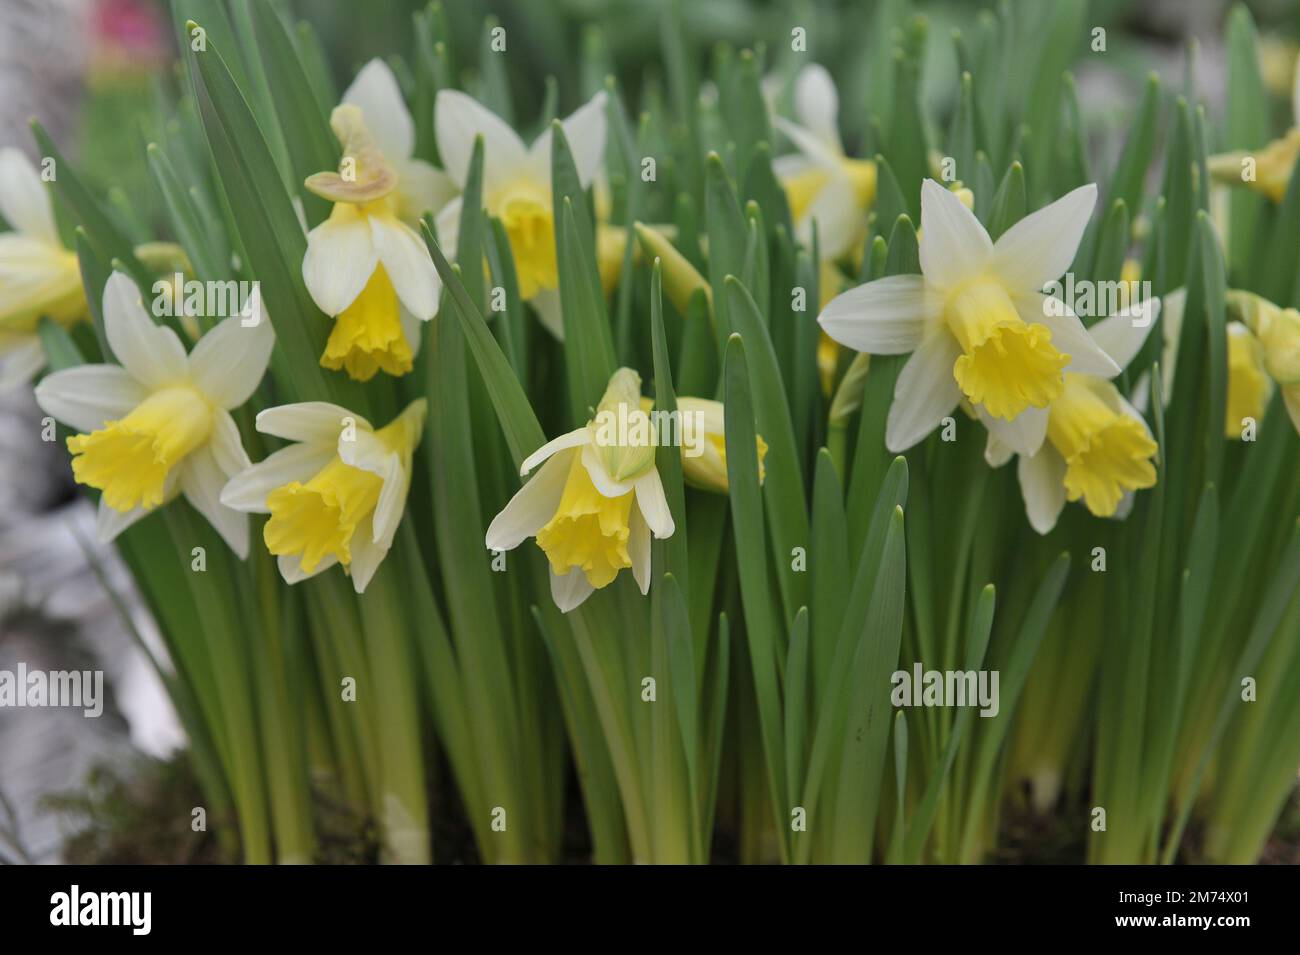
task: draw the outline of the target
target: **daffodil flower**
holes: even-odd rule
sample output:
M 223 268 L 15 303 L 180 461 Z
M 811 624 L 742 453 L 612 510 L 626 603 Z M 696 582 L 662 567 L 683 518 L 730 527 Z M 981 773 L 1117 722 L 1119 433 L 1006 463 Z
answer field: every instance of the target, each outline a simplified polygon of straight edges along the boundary
M 415 129 L 390 70 L 378 60 L 366 65 L 329 121 L 344 150 L 339 170 L 314 174 L 304 182 L 310 191 L 335 203 L 328 219 L 310 231 L 303 266 L 304 282 L 318 308 L 336 320 L 319 363 L 332 370 L 345 369 L 354 380 L 367 381 L 380 370 L 396 377 L 410 372 L 419 341 L 418 322 L 430 320 L 437 312 L 441 283 L 426 246 L 411 224 L 425 211 L 437 211 L 453 190 L 446 178 L 429 164 L 411 158 Z
M 799 152 L 777 158 L 772 166 L 785 191 L 799 241 L 811 246 L 814 221 L 823 259 L 836 260 L 848 252 L 865 232 L 866 214 L 875 200 L 877 171 L 874 161 L 849 158 L 845 153 L 837 127 L 838 93 L 830 74 L 819 64 L 809 64 L 799 72 L 794 85 L 794 110 L 796 122 L 774 115 L 772 124 L 787 137 Z
M 1207 168 L 1213 180 L 1229 185 L 1244 186 L 1267 197 L 1275 203 L 1280 203 L 1285 195 L 1297 158 L 1300 154 L 1300 60 L 1298 60 L 1293 78 L 1292 98 L 1293 126 L 1280 138 L 1257 150 L 1236 151 L 1208 157 Z M 1246 178 L 1247 160 L 1253 160 L 1252 175 Z
M 29 381 L 45 366 L 45 354 L 35 328 L 43 316 L 66 326 L 87 317 L 87 308 L 76 255 L 61 244 L 46 186 L 27 158 L 14 148 L 0 149 L 0 214 L 14 231 L 0 233 L 0 391 Z
M 1096 200 L 1096 185 L 1083 186 L 1014 224 L 996 243 L 957 195 L 930 179 L 922 187 L 922 231 L 919 250 L 922 275 L 889 276 L 848 290 L 835 298 L 819 315 L 820 326 L 836 341 L 862 352 L 881 355 L 913 353 L 899 374 L 887 422 L 886 443 L 891 452 L 902 452 L 925 438 L 965 397 L 1003 442 L 1022 454 L 1036 453 L 1047 432 L 1047 406 L 1063 393 L 1065 371 L 1110 378 L 1119 371 L 1113 360 L 1094 342 L 1067 304 L 1040 291 L 1069 268 Z
M 265 409 L 256 418 L 257 431 L 293 442 L 232 478 L 221 492 L 221 503 L 240 512 L 270 514 L 262 533 L 268 551 L 276 557 L 284 581 L 295 584 L 340 563 L 350 575 L 355 591 L 362 594 L 389 550 L 405 509 L 411 479 L 412 457 L 422 435 L 427 402 L 418 398 L 387 426 L 376 430 L 367 420 L 342 407 L 324 402 L 306 402 Z
M 460 189 L 464 189 L 476 138 L 482 135 L 484 146 L 482 193 L 484 209 L 502 222 L 511 248 L 521 296 L 533 305 L 544 325 L 558 338 L 564 337 L 559 303 L 555 240 L 555 214 L 551 186 L 551 131 L 547 129 L 528 147 L 508 124 L 468 95 L 454 90 L 441 90 L 435 102 L 435 129 L 439 152 L 448 174 Z M 604 154 L 606 135 L 605 94 L 600 92 L 562 122 L 582 188 L 590 186 Z M 446 250 L 455 251 L 463 202 L 458 198 L 447 204 L 436 218 L 439 243 Z
M 1300 312 L 1294 308 L 1282 308 L 1255 294 L 1238 290 L 1228 290 L 1227 299 L 1229 313 L 1238 316 L 1258 345 L 1264 371 L 1281 388 L 1285 406 L 1296 429 L 1300 433 Z M 1230 376 L 1232 366 L 1230 353 Z
M 724 406 L 721 402 L 678 395 L 676 402 L 682 430 L 683 474 L 688 484 L 704 490 L 725 494 L 729 491 L 726 450 Z M 766 475 L 763 464 L 768 447 L 761 435 L 756 435 L 760 485 Z
M 1131 507 L 1133 491 L 1154 486 L 1157 477 L 1153 461 L 1159 447 L 1141 414 L 1112 383 L 1104 378 L 1072 371 L 1065 374 L 1063 388 L 1048 410 L 1046 439 L 1035 453 L 1019 453 L 1018 477 L 1030 525 L 1041 535 L 1052 530 L 1066 501 L 1082 501 L 1095 517 L 1125 517 Z M 1100 321 L 1090 330 L 1095 341 L 1110 355 L 1116 366 L 1116 374 L 1136 357 L 1156 321 L 1160 300 L 1149 300 Z M 990 429 L 985 458 L 994 468 L 1004 465 L 1016 452 Z
M 545 444 L 523 462 L 521 476 L 542 465 L 536 476 L 528 481 L 489 525 L 485 544 L 492 551 L 510 551 L 532 536 L 549 560 L 552 597 L 562 612 L 569 612 L 587 599 L 593 591 L 610 585 L 623 568 L 630 568 L 643 595 L 650 586 L 651 537 L 665 539 L 674 533 L 674 523 L 655 464 L 655 444 L 651 420 L 642 406 L 639 375 L 624 367 L 613 375 L 592 422 Z
M 103 311 L 106 339 L 119 364 L 82 365 L 49 374 L 38 385 L 35 396 L 42 410 L 80 432 L 67 440 L 76 482 L 101 490 L 97 525 L 101 539 L 109 541 L 137 521 L 182 493 L 242 559 L 248 552 L 247 518 L 219 503 L 221 490 L 230 476 L 249 466 L 231 410 L 243 404 L 256 389 L 267 367 L 274 340 L 270 324 L 257 309 L 250 311 L 260 319 L 248 327 L 243 317 L 227 318 L 201 338 L 189 355 L 173 330 L 155 324 L 146 312 L 138 289 L 128 276 L 114 272 L 105 286 Z

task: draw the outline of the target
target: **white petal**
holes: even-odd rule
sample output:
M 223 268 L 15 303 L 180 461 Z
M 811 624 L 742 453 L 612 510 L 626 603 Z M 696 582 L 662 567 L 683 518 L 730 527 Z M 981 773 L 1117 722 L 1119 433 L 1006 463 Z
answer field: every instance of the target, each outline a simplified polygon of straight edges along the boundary
M 217 409 L 214 415 L 213 433 L 209 443 L 217 464 L 227 478 L 234 476 L 251 467 L 251 463 L 243 447 L 239 429 L 230 413 L 222 409 Z
M 1071 360 L 1066 370 L 1110 379 L 1119 373 L 1120 368 L 1112 358 L 1094 341 L 1070 307 L 1059 299 L 1053 299 L 1049 304 L 1047 296 L 1035 292 L 1014 296 L 1013 301 L 1023 321 L 1042 324 L 1050 330 L 1054 347 L 1062 353 L 1069 355 Z
M 1086 330 L 1093 340 L 1116 364 L 1121 370 L 1129 365 L 1144 345 L 1160 312 L 1160 299 L 1151 299 L 1102 320 Z
M 133 378 L 129 372 L 116 365 L 94 364 L 73 367 L 49 374 L 36 386 L 35 395 L 38 405 L 49 415 L 80 432 L 89 432 L 100 428 L 105 421 L 118 419 L 128 413 L 148 396 L 148 390 Z
M 1123 493 L 1114 513 L 1110 518 L 1119 521 L 1127 520 L 1133 508 L 1136 498 L 1135 492 L 1130 490 Z
M 528 153 L 522 141 L 507 123 L 465 93 L 445 89 L 438 92 L 435 102 L 435 131 L 439 153 L 445 170 L 459 188 L 464 189 L 476 138 L 481 135 L 484 141 L 484 193 L 528 165 Z
M 521 465 L 520 472 L 521 476 L 526 475 L 540 463 L 548 459 L 559 451 L 580 446 L 588 442 L 588 430 L 584 427 L 574 430 L 549 441 L 526 458 Z
M 171 329 L 156 324 L 145 310 L 139 290 L 129 276 L 115 271 L 107 281 L 104 293 L 103 314 L 106 336 L 111 349 L 120 364 L 138 381 L 152 389 L 183 379 L 189 372 L 189 363 L 183 345 Z
M 619 498 L 635 490 L 635 484 L 630 481 L 619 481 L 615 479 L 608 473 L 604 464 L 599 458 L 594 444 L 588 443 L 581 449 L 582 463 L 597 491 L 606 498 Z
M 225 485 L 220 494 L 220 500 L 227 507 L 250 513 L 268 513 L 266 498 L 273 490 L 293 482 L 305 483 L 334 459 L 334 449 L 325 446 L 309 444 L 293 444 L 271 454 L 267 458 L 232 477 Z
M 202 447 L 188 455 L 182 465 L 181 487 L 187 499 L 217 531 L 241 560 L 247 559 L 249 543 L 248 519 L 246 515 L 222 504 L 220 498 L 228 476 L 219 465 L 210 448 Z
M 31 382 L 45 366 L 46 358 L 43 346 L 39 338 L 34 338 L 9 345 L 0 354 L 0 394 Z
M 773 174 L 782 182 L 796 177 L 821 164 L 816 164 L 801 153 L 793 153 L 773 158 L 772 163 Z
M 338 315 L 351 304 L 364 289 L 375 269 L 378 257 L 371 234 L 371 228 L 367 217 L 350 204 L 337 202 L 329 218 L 315 227 L 307 236 L 307 251 L 302 264 L 304 282 L 316 306 L 331 317 Z
M 594 590 L 583 571 L 574 568 L 564 575 L 558 575 L 552 570 L 550 571 L 551 591 L 554 602 L 562 613 L 568 613 L 584 602 Z
M 652 467 L 648 472 L 634 482 L 637 505 L 655 538 L 664 539 L 670 537 L 675 529 L 674 522 L 657 469 Z
M 815 222 L 819 250 L 823 259 L 839 259 L 850 251 L 862 230 L 864 218 L 856 200 L 853 185 L 846 175 L 836 169 L 830 176 L 796 227 L 797 239 L 811 248 Z
M 1074 258 L 1096 202 L 1097 190 L 1094 183 L 1077 188 L 1049 205 L 1025 217 L 1000 236 L 993 249 L 993 267 L 1008 288 L 1017 291 L 1037 291 L 1066 272 Z
M 819 324 L 833 340 L 861 352 L 883 355 L 901 354 L 913 351 L 922 343 L 928 325 L 939 315 L 940 303 L 938 297 L 927 292 L 925 279 L 918 275 L 896 275 L 876 280 L 847 290 L 830 301 L 818 317 Z
M 405 159 L 411 155 L 414 147 L 414 124 L 395 77 L 384 60 L 374 58 L 365 65 L 345 92 L 340 102 L 357 106 L 361 109 L 366 127 L 377 145 L 389 161 Z
M 581 186 L 585 189 L 590 185 L 603 159 L 607 134 L 606 94 L 600 90 L 591 100 L 561 122 L 573 157 Z M 551 130 L 549 126 L 534 142 L 528 151 L 532 167 L 541 178 L 549 184 L 552 143 Z
M 233 409 L 247 401 L 259 385 L 268 365 L 275 339 L 269 320 L 262 314 L 255 325 L 245 328 L 243 316 L 236 316 L 225 319 L 200 339 L 190 356 L 191 377 L 194 382 L 212 402 L 226 409 Z
M 836 151 L 843 152 L 837 126 L 838 98 L 836 86 L 828 71 L 819 64 L 813 63 L 806 66 L 799 72 L 794 89 L 794 110 L 799 123 Z
M 536 475 L 521 487 L 491 523 L 485 535 L 485 544 L 488 550 L 499 551 L 510 550 L 538 532 L 555 514 L 561 499 L 565 482 L 571 465 L 573 451 L 551 457 Z
M 564 334 L 562 304 L 559 289 L 541 289 L 529 302 L 537 313 L 540 322 L 547 331 L 560 342 L 564 342 Z
M 353 441 L 339 440 L 338 455 L 348 465 L 379 476 L 383 482 L 380 496 L 375 508 L 373 534 L 376 541 L 381 542 L 385 548 L 390 545 L 404 510 L 410 479 L 399 454 L 392 450 L 372 432 L 358 431 Z
M 647 594 L 651 580 L 651 560 L 652 552 L 651 531 L 639 507 L 633 507 L 629 519 L 629 531 L 628 550 L 632 565 L 633 575 L 642 594 Z
M 441 282 L 429 252 L 422 239 L 408 226 L 394 218 L 370 217 L 374 247 L 403 305 L 420 320 L 427 321 L 436 314 L 441 292 Z
M 445 172 L 422 160 L 403 160 L 395 163 L 399 177 L 398 187 L 404 207 L 404 213 L 408 218 L 415 219 L 427 212 L 437 213 L 459 195 L 458 187 Z
M 772 118 L 773 126 L 791 140 L 800 153 L 818 167 L 829 168 L 838 168 L 842 157 L 829 144 L 825 142 L 814 132 L 798 124 L 793 123 L 778 116 Z
M 278 557 L 277 562 L 278 568 L 284 581 L 291 585 L 316 576 L 337 564 L 337 557 L 330 555 L 321 560 L 311 573 L 307 573 L 303 570 L 300 558 L 296 555 L 283 555 Z
M 978 406 L 976 410 L 979 417 L 989 431 L 991 436 L 996 436 L 998 442 L 1017 454 L 1023 455 L 1035 455 L 1043 444 L 1047 430 L 1049 414 L 1048 408 L 1028 407 L 1011 421 L 991 416 L 984 410 L 983 406 Z
M 1066 500 L 1064 481 L 1066 470 L 1066 462 L 1052 446 L 1044 446 L 1037 455 L 1021 455 L 1018 464 L 1018 475 L 1027 516 L 1032 527 L 1040 534 L 1047 534 L 1055 525 Z
M 946 331 L 936 330 L 912 355 L 899 374 L 887 420 L 886 445 L 890 453 L 901 453 L 924 439 L 947 416 L 957 407 L 962 395 L 953 375 L 953 367 L 960 352 L 959 344 Z
M 315 401 L 289 404 L 266 409 L 257 415 L 256 426 L 259 432 L 294 441 L 328 445 L 333 452 L 344 428 L 352 422 L 359 431 L 373 431 L 368 421 L 345 408 L 326 402 Z
M 1016 453 L 1013 449 L 1001 441 L 993 431 L 989 430 L 987 434 L 986 447 L 984 457 L 991 468 L 999 468 L 1005 465 Z
M 435 218 L 435 231 L 439 247 L 449 262 L 456 261 L 458 247 L 459 227 L 463 201 L 462 197 L 457 197 L 444 205 Z
M 142 507 L 137 507 L 125 512 L 119 511 L 108 505 L 101 496 L 97 510 L 96 521 L 96 529 L 99 540 L 104 543 L 110 543 L 123 532 L 156 509 L 146 509 Z
M 24 154 L 13 148 L 2 148 L 0 152 L 0 213 L 11 228 L 29 237 L 51 245 L 61 246 L 50 199 L 45 186 L 35 168 Z
M 955 194 L 933 180 L 927 178 L 922 185 L 921 236 L 919 246 L 920 265 L 928 282 L 941 288 L 950 288 L 986 266 L 992 253 L 993 245 L 985 229 Z
M 388 544 L 375 541 L 371 523 L 369 519 L 359 522 L 351 542 L 351 562 L 348 569 L 354 590 L 358 595 L 363 593 L 388 552 L 389 548 Z

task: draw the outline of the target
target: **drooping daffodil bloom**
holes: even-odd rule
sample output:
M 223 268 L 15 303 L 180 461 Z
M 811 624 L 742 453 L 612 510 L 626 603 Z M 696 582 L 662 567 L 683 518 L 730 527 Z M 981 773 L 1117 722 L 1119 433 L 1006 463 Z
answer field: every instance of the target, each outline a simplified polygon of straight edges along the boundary
M 1263 346 L 1246 325 L 1238 321 L 1231 321 L 1226 324 L 1227 346 L 1227 373 L 1228 385 L 1225 409 L 1225 436 L 1230 439 L 1241 440 L 1250 421 L 1257 422 L 1261 420 L 1272 396 L 1273 384 L 1265 368 L 1265 358 Z
M 456 90 L 440 90 L 435 101 L 435 129 L 439 153 L 449 176 L 459 188 L 464 189 L 477 136 L 484 140 L 482 198 L 487 214 L 500 219 L 509 241 L 521 296 L 533 305 L 543 323 L 557 338 L 563 338 L 555 244 L 556 210 L 552 199 L 551 172 L 552 134 L 548 128 L 528 147 L 508 124 L 471 97 Z M 590 186 L 604 154 L 606 138 L 605 94 L 600 92 L 561 123 L 583 188 Z M 450 255 L 456 248 L 463 202 L 457 198 L 446 205 L 436 218 L 439 244 Z
M 224 505 L 242 512 L 269 514 L 262 536 L 269 552 L 276 556 L 281 576 L 291 585 L 340 564 L 349 574 L 355 591 L 362 594 L 389 550 L 403 515 L 410 486 L 413 454 L 423 432 L 427 403 L 423 398 L 414 401 L 389 424 L 376 430 L 364 417 L 327 402 L 306 402 L 265 409 L 256 418 L 257 431 L 293 442 L 232 478 L 220 493 Z
M 725 494 L 729 491 L 726 444 L 724 404 L 717 401 L 679 395 L 676 399 L 678 414 L 681 422 L 683 475 L 687 483 L 700 489 Z M 761 485 L 765 475 L 764 462 L 768 447 L 761 435 L 756 435 L 759 480 Z
M 885 433 L 890 452 L 903 452 L 923 439 L 966 398 L 986 425 L 1019 454 L 1035 454 L 1047 434 L 1047 406 L 1064 392 L 1066 371 L 1108 378 L 1119 372 L 1115 363 L 1092 339 L 1068 304 L 1041 291 L 1070 266 L 1096 200 L 1096 185 L 1083 186 L 1016 223 L 995 242 L 957 195 L 930 179 L 922 187 L 921 275 L 892 275 L 845 291 L 829 303 L 819 316 L 821 326 L 834 340 L 864 353 L 883 355 L 913 353 L 898 377 Z
M 655 463 L 656 445 L 655 426 L 642 405 L 640 376 L 625 367 L 612 376 L 594 420 L 543 445 L 523 462 L 520 473 L 525 476 L 540 464 L 540 471 L 519 490 L 488 527 L 485 544 L 492 551 L 510 551 L 532 536 L 549 560 L 552 597 L 562 613 L 576 608 L 595 591 L 611 584 L 623 568 L 630 568 L 643 595 L 650 586 L 651 537 L 665 539 L 674 533 L 674 522 Z
M 76 254 L 63 246 L 58 233 L 48 192 L 35 168 L 21 152 L 11 148 L 0 149 L 0 213 L 13 231 L 0 233 L 0 391 L 29 381 L 45 366 L 45 354 L 36 330 L 42 316 L 67 326 L 85 318 L 88 313 Z
M 202 337 L 189 355 L 173 330 L 156 324 L 146 312 L 138 289 L 127 275 L 114 272 L 106 284 L 102 311 L 107 342 L 119 364 L 81 365 L 49 374 L 37 385 L 36 398 L 43 411 L 80 432 L 67 440 L 76 482 L 101 490 L 97 529 L 105 542 L 181 493 L 209 521 L 241 559 L 248 554 L 247 517 L 219 503 L 222 486 L 250 464 L 229 411 L 243 404 L 255 391 L 267 367 L 274 341 L 273 333 L 259 306 L 248 310 L 251 316 L 227 318 Z
M 310 231 L 303 263 L 303 280 L 317 307 L 336 320 L 319 363 L 326 368 L 345 371 L 356 380 L 367 381 L 381 370 L 396 377 L 410 372 L 419 340 L 418 322 L 430 320 L 437 312 L 441 283 L 426 246 L 412 224 L 425 211 L 437 211 L 454 190 L 446 178 L 426 163 L 409 158 L 414 145 L 414 127 L 392 74 L 381 61 L 369 63 L 331 115 L 330 125 L 343 147 L 339 170 L 313 174 L 304 183 L 310 191 L 334 203 L 330 217 Z
M 1035 454 L 1019 454 L 1018 477 L 1029 523 L 1040 535 L 1052 530 L 1066 501 L 1081 501 L 1095 517 L 1124 517 L 1130 508 L 1134 491 L 1154 486 L 1157 476 L 1153 460 L 1159 447 L 1141 414 L 1109 379 L 1069 370 L 1064 377 L 1063 389 L 1048 408 L 1047 437 Z M 1157 299 L 1136 304 L 1095 324 L 1090 330 L 1093 339 L 1114 360 L 1117 374 L 1137 356 L 1155 323 L 1161 305 Z M 1003 465 L 1017 452 L 990 430 L 985 459 L 995 468 Z
M 1300 154 L 1300 59 L 1293 74 L 1292 101 L 1293 126 L 1281 137 L 1256 150 L 1241 150 L 1212 156 L 1207 159 L 1207 169 L 1214 180 L 1229 185 L 1243 186 L 1266 196 L 1275 203 L 1280 203 L 1285 195 L 1297 158 Z
M 1227 301 L 1229 313 L 1239 318 L 1259 344 L 1264 368 L 1270 378 L 1281 388 L 1283 401 L 1296 430 L 1300 433 L 1300 311 L 1294 308 L 1282 308 L 1256 294 L 1238 290 L 1228 290 Z
M 773 169 L 785 191 L 799 241 L 810 247 L 815 223 L 822 259 L 835 260 L 849 252 L 865 233 L 867 212 L 875 201 L 877 169 L 874 161 L 847 157 L 837 128 L 838 92 L 829 72 L 818 64 L 809 64 L 800 71 L 794 82 L 794 121 L 775 115 L 772 124 L 790 140 L 798 152 L 775 159 Z

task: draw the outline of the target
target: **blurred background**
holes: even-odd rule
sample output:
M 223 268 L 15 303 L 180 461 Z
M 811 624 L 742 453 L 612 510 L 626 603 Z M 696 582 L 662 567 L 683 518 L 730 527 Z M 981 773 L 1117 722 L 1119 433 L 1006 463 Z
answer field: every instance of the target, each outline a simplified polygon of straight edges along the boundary
M 95 542 L 93 508 L 74 491 L 60 447 L 40 440 L 40 417 L 27 386 L 0 392 L 0 669 L 103 669 L 108 697 L 102 717 L 88 720 L 72 709 L 0 709 L 0 862 L 43 862 L 96 858 L 104 854 L 155 861 L 168 857 L 166 832 L 156 833 L 157 845 L 103 846 L 107 814 L 148 819 L 152 799 L 185 797 L 184 738 L 141 644 L 160 650 L 151 622 L 131 594 L 129 575 L 111 551 Z M 82 174 L 141 237 L 157 238 L 158 206 L 144 164 L 144 148 L 175 83 L 176 50 L 168 4 L 151 0 L 6 0 L 0 6 L 0 146 L 14 146 L 38 161 L 27 120 L 38 117 Z M 508 78 L 517 127 L 530 128 L 543 109 L 547 88 L 541 77 L 553 77 L 563 113 L 593 84 L 579 63 L 601 62 L 615 73 L 632 100 L 651 94 L 663 76 L 660 25 L 667 0 L 442 0 L 460 64 L 474 64 L 482 47 L 481 18 L 487 10 L 506 28 L 511 56 Z M 1106 30 L 1106 55 L 1083 58 L 1074 72 L 1084 121 L 1097 162 L 1108 164 L 1132 115 L 1143 76 L 1155 70 L 1176 90 L 1189 67 L 1212 116 L 1220 117 L 1224 98 L 1223 0 L 1092 0 L 1087 25 Z M 874 2 L 710 0 L 681 5 L 693 48 L 682 52 L 704 66 L 714 43 L 787 51 L 791 26 L 806 28 L 811 58 L 829 67 L 840 85 L 842 129 L 850 155 L 861 137 L 882 38 L 872 36 Z M 323 40 L 326 68 L 339 91 L 367 59 L 397 52 L 409 58 L 415 0 L 282 2 L 294 19 L 309 19 Z M 968 30 L 991 3 L 918 1 L 911 5 L 931 21 L 923 97 L 929 120 L 942 129 L 957 82 L 950 31 Z M 1297 0 L 1250 0 L 1248 4 L 1261 31 L 1263 77 L 1279 103 L 1288 102 L 1300 27 Z M 1063 67 L 1088 47 L 1091 34 L 1079 37 L 1079 49 L 1060 51 Z

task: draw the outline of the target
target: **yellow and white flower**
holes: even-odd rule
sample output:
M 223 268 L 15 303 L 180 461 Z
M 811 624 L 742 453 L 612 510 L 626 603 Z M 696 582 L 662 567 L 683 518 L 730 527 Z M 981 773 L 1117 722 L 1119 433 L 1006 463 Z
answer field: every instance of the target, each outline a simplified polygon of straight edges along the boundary
M 1285 406 L 1296 429 L 1300 433 L 1300 312 L 1294 308 L 1282 308 L 1256 294 L 1238 290 L 1228 290 L 1227 299 L 1229 313 L 1239 317 L 1260 348 L 1253 354 L 1261 360 L 1263 370 L 1281 388 Z M 1230 354 L 1230 376 L 1233 367 Z
M 1082 501 L 1095 517 L 1125 517 L 1131 507 L 1134 491 L 1153 486 L 1157 477 L 1153 459 L 1159 447 L 1141 414 L 1111 382 L 1102 377 L 1070 371 L 1064 375 L 1063 389 L 1047 410 L 1047 437 L 1035 453 L 1019 453 L 1018 477 L 1029 523 L 1040 535 L 1052 530 L 1066 501 Z M 1100 321 L 1090 330 L 1094 340 L 1115 361 L 1117 374 L 1136 357 L 1154 325 L 1161 302 L 1152 299 Z M 990 430 L 985 455 L 990 466 L 1001 467 L 1017 452 Z
M 487 214 L 500 219 L 509 240 L 521 296 L 535 307 L 541 321 L 558 338 L 563 338 L 555 244 L 555 215 L 551 185 L 551 131 L 547 129 L 528 147 L 508 124 L 468 95 L 454 90 L 441 90 L 435 102 L 435 129 L 439 152 L 449 177 L 463 190 L 477 137 L 482 136 L 484 143 L 482 198 Z M 582 188 L 590 187 L 604 154 L 606 135 L 605 94 L 600 92 L 562 122 Z M 456 248 L 462 205 L 459 197 L 446 205 L 436 218 L 439 243 L 450 255 Z
M 257 416 L 258 431 L 294 442 L 232 478 L 220 493 L 222 503 L 241 512 L 270 514 L 262 535 L 269 552 L 277 557 L 280 574 L 291 585 L 340 563 L 350 575 L 355 591 L 362 594 L 389 550 L 405 509 L 411 479 L 412 457 L 422 435 L 427 402 L 418 398 L 387 426 L 376 430 L 367 420 L 342 407 L 324 402 L 307 402 L 266 409 Z
M 592 422 L 545 444 L 523 462 L 521 476 L 542 465 L 536 476 L 528 481 L 489 525 L 485 544 L 491 551 L 510 551 L 531 536 L 549 559 L 552 596 L 562 613 L 570 611 L 587 599 L 594 590 L 610 585 L 623 568 L 630 568 L 642 594 L 649 592 L 651 563 L 651 537 L 665 539 L 674 533 L 674 523 L 655 464 L 654 427 L 642 404 L 639 375 L 624 367 L 613 375 Z
M 310 231 L 303 266 L 304 282 L 318 308 L 336 320 L 320 362 L 323 367 L 345 371 L 356 380 L 367 381 L 380 370 L 396 377 L 410 372 L 419 341 L 418 322 L 432 319 L 438 308 L 441 283 L 424 242 L 412 225 L 424 211 L 437 211 L 454 191 L 446 177 L 428 164 L 411 158 L 415 128 L 390 70 L 377 59 L 364 68 L 331 115 L 330 125 L 344 148 L 339 170 L 314 174 L 304 183 L 310 191 L 335 203 L 329 218 Z
M 772 124 L 789 139 L 799 152 L 774 159 L 773 168 L 786 193 L 798 240 L 810 247 L 815 221 L 823 261 L 832 261 L 848 253 L 865 234 L 866 214 L 875 201 L 877 169 L 874 161 L 849 158 L 845 153 L 837 127 L 838 93 L 831 75 L 819 64 L 811 64 L 801 69 L 794 83 L 794 122 L 775 115 Z
M 886 444 L 891 452 L 902 452 L 925 438 L 965 397 L 1001 441 L 1023 455 L 1036 453 L 1047 432 L 1047 406 L 1063 392 L 1065 371 L 1109 378 L 1119 371 L 1113 360 L 1094 342 L 1067 304 L 1040 291 L 1070 266 L 1096 200 L 1096 185 L 1083 186 L 1016 223 L 995 242 L 957 195 L 930 179 L 922 187 L 922 228 L 919 247 L 922 275 L 889 276 L 845 291 L 823 308 L 818 322 L 833 339 L 860 352 L 883 355 L 913 352 L 900 373 L 887 423 Z
M 1285 195 L 1297 158 L 1300 154 L 1300 61 L 1297 61 L 1293 76 L 1292 97 L 1293 126 L 1281 137 L 1256 150 L 1241 150 L 1208 157 L 1207 169 L 1213 179 L 1224 184 L 1243 186 L 1266 196 L 1275 203 L 1280 203 Z
M 45 354 L 36 331 L 38 321 L 44 316 L 65 326 L 84 319 L 88 313 L 76 255 L 61 244 L 46 186 L 28 159 L 14 148 L 0 149 L 0 213 L 13 231 L 0 233 L 0 391 L 28 382 L 45 366 Z
M 227 318 L 201 338 L 189 355 L 173 330 L 156 324 L 146 312 L 138 289 L 128 276 L 115 272 L 106 283 L 103 310 L 106 339 L 119 364 L 83 365 L 48 374 L 36 388 L 36 398 L 43 411 L 81 432 L 67 439 L 75 480 L 101 491 L 97 525 L 102 540 L 109 541 L 144 516 L 183 493 L 242 559 L 248 552 L 247 518 L 219 503 L 220 491 L 230 477 L 249 466 L 231 410 L 245 403 L 257 387 L 268 364 L 275 337 L 265 318 L 247 328 L 242 317 Z
M 717 401 L 681 396 L 676 399 L 679 417 L 681 422 L 683 475 L 687 483 L 700 489 L 725 494 L 729 491 L 727 465 L 724 404 Z M 760 485 L 765 475 L 763 464 L 768 447 L 761 435 L 756 435 L 759 477 Z

